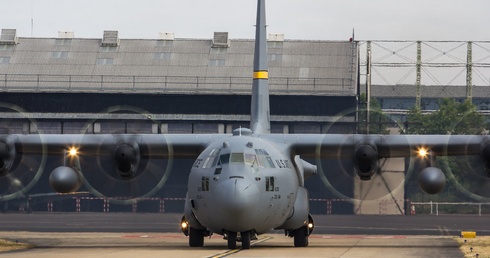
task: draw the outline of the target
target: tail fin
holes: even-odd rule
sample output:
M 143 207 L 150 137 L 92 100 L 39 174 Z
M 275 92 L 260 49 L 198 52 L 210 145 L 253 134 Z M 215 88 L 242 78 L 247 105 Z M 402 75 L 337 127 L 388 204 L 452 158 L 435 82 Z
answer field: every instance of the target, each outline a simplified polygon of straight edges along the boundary
M 268 69 L 266 43 L 267 45 L 265 4 L 265 0 L 258 0 L 257 13 L 256 36 L 255 41 L 254 64 L 253 82 L 252 91 L 251 118 L 251 129 L 256 134 L 265 134 L 270 133 L 270 117 L 269 96 L 269 92 Z

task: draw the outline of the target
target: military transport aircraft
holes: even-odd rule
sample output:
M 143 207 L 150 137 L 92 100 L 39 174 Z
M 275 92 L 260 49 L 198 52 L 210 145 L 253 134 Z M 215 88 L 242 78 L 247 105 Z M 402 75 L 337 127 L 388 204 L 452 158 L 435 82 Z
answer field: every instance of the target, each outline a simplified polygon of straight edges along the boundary
M 438 155 L 480 155 L 486 162 L 486 168 L 490 170 L 490 137 L 477 135 L 454 136 L 442 135 L 421 136 L 417 135 L 283 134 L 270 134 L 268 70 L 266 44 L 265 0 L 258 0 L 254 69 L 253 76 L 250 129 L 242 128 L 234 130 L 232 134 L 132 134 L 78 135 L 0 135 L 0 174 L 5 176 L 14 171 L 21 155 L 65 155 L 69 162 L 53 170 L 50 176 L 50 184 L 55 191 L 64 193 L 76 191 L 82 184 L 86 173 L 79 157 L 88 156 L 105 156 L 111 158 L 114 172 L 121 180 L 131 180 L 148 172 L 144 169 L 143 158 L 173 158 L 192 157 L 197 158 L 190 172 L 185 207 L 185 214 L 181 222 L 182 231 L 189 236 L 189 246 L 194 247 L 204 246 L 204 237 L 214 234 L 224 235 L 229 248 L 235 249 L 239 240 L 243 249 L 250 249 L 251 239 L 272 229 L 284 229 L 287 236 L 294 238 L 294 247 L 308 247 L 308 239 L 314 228 L 314 221 L 309 212 L 308 193 L 304 186 L 305 179 L 316 174 L 316 166 L 301 159 L 307 157 L 330 158 L 334 159 L 347 158 L 352 159 L 357 175 L 364 180 L 369 180 L 378 169 L 380 159 L 392 157 L 411 157 L 421 153 L 428 154 L 428 166 L 419 173 L 418 180 L 420 187 L 427 193 L 438 193 L 445 185 L 445 174 L 431 162 Z

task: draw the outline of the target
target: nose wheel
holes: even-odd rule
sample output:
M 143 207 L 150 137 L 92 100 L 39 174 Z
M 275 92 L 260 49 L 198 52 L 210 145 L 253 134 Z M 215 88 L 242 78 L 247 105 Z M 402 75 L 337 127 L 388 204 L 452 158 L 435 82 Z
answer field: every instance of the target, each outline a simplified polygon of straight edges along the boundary
M 247 232 L 241 232 L 242 249 L 250 249 L 250 245 L 251 237 L 250 231 L 245 231 Z
M 228 247 L 228 249 L 236 249 L 237 247 L 237 241 L 242 243 L 242 249 L 250 249 L 252 236 L 252 232 L 250 231 L 244 231 L 246 232 L 241 232 L 239 236 L 237 232 L 227 232 L 226 236 Z

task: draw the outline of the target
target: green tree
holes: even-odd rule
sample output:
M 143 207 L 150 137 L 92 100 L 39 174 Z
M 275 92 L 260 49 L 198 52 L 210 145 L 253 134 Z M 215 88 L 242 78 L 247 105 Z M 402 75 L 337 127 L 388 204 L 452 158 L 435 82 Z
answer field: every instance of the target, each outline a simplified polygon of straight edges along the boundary
M 388 125 L 393 122 L 389 118 L 383 113 L 382 108 L 378 101 L 374 98 L 371 98 L 370 104 L 369 125 L 369 134 L 389 134 Z M 359 111 L 359 121 L 361 121 L 361 127 L 360 127 L 363 131 L 367 130 L 366 127 L 368 124 L 366 120 L 366 112 L 367 112 L 365 108 L 361 108 Z M 360 96 L 360 102 L 365 103 L 366 98 L 366 94 L 362 93 Z
M 463 102 L 459 102 L 450 98 L 441 100 L 440 109 L 430 114 L 423 114 L 421 110 L 416 108 L 409 111 L 407 116 L 408 128 L 406 128 L 405 133 L 410 134 L 455 134 L 459 135 L 470 134 L 482 134 L 486 128 L 485 117 L 477 112 L 477 108 L 468 99 Z
M 477 108 L 468 100 L 461 102 L 451 99 L 443 99 L 440 104 L 440 109 L 431 113 L 424 113 L 420 110 L 416 108 L 409 111 L 407 115 L 407 120 L 408 128 L 405 128 L 404 133 L 409 134 L 439 134 L 464 135 L 483 134 L 487 126 L 484 116 L 477 112 Z M 437 157 L 437 166 L 445 172 L 447 179 L 445 190 L 437 196 L 430 196 L 422 194 L 418 191 L 409 192 L 409 199 L 420 201 L 437 200 L 443 197 L 447 201 L 475 200 L 475 197 L 467 195 L 463 189 L 476 194 L 476 196 L 490 197 L 486 185 L 483 179 L 486 175 L 479 161 L 479 157 L 465 156 L 457 156 L 455 157 Z

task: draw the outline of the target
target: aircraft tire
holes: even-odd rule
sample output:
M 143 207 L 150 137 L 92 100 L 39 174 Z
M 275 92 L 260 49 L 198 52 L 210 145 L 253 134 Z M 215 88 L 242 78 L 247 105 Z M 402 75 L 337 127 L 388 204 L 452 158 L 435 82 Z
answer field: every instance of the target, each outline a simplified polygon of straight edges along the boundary
M 202 247 L 204 244 L 204 238 L 203 231 L 196 229 L 195 229 L 191 227 L 189 233 L 189 246 L 192 247 Z
M 237 233 L 235 232 L 228 232 L 227 245 L 228 243 L 228 249 L 236 249 L 237 247 Z
M 294 230 L 294 246 L 297 247 L 307 247 L 309 243 L 308 238 L 308 230 L 306 226 L 301 227 L 301 228 Z
M 241 232 L 242 249 L 250 249 L 251 233 L 250 231 L 245 231 L 247 232 Z

